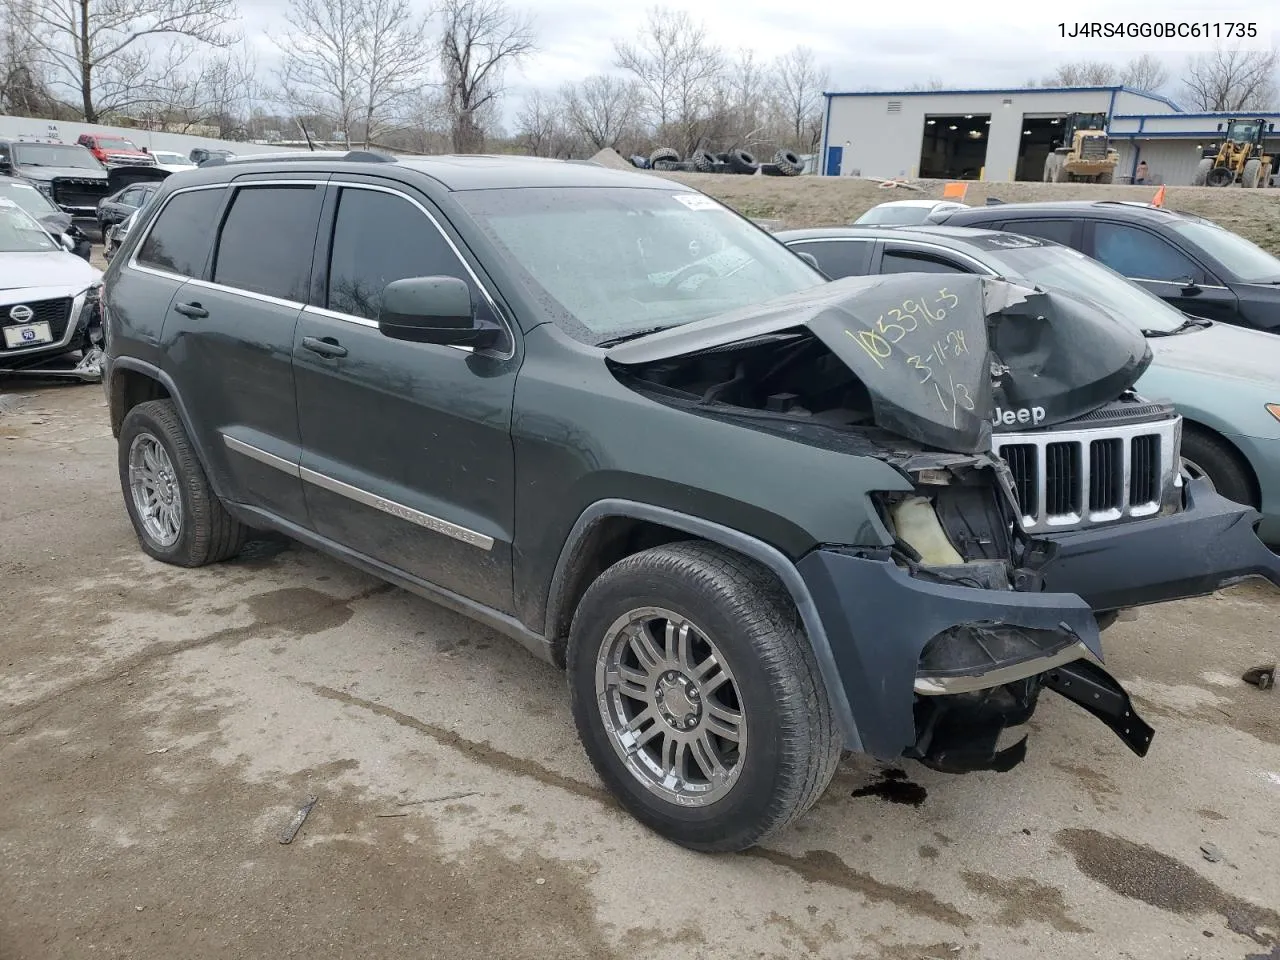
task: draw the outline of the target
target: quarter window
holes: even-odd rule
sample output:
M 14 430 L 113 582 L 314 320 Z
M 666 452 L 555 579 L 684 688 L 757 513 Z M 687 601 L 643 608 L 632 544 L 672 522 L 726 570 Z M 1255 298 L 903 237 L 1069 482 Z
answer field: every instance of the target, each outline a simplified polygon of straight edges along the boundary
M 1096 223 L 1094 234 L 1094 258 L 1128 278 L 1169 281 L 1179 281 L 1189 278 L 1202 281 L 1203 273 L 1196 264 L 1165 240 L 1145 230 L 1118 223 L 1101 221 Z
M 320 190 L 318 185 L 245 186 L 237 191 L 220 233 L 212 280 L 221 285 L 296 302 L 306 302 L 310 280 L 310 270 L 320 209 Z
M 182 276 L 197 278 L 202 277 L 213 234 L 212 227 L 224 196 L 223 189 L 191 191 L 174 195 L 163 208 L 155 224 L 140 247 L 137 263 Z
M 381 191 L 345 187 L 340 195 L 330 254 L 327 299 L 327 309 L 358 317 L 377 319 L 383 289 L 393 281 L 412 277 L 451 276 L 466 280 L 472 287 L 473 299 L 481 318 L 491 318 L 487 306 L 477 293 L 467 272 L 441 233 L 426 215 L 406 198 Z

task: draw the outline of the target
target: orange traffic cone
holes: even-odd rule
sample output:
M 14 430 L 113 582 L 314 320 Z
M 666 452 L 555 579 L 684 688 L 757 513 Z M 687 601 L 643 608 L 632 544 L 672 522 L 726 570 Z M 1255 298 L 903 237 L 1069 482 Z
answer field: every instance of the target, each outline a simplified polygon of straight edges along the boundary
M 1156 207 L 1163 207 L 1165 196 L 1165 186 L 1161 185 L 1153 198 L 1152 205 Z

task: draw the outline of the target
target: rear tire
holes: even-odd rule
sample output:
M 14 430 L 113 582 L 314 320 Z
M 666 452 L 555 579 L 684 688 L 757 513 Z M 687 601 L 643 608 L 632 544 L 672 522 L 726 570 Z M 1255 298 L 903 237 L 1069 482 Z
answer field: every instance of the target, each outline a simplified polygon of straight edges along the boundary
M 753 155 L 743 149 L 735 149 L 729 152 L 728 161 L 731 170 L 736 174 L 749 175 L 755 174 L 759 166 Z
M 237 556 L 247 538 L 249 530 L 229 515 L 217 497 L 192 447 L 172 400 L 153 400 L 134 406 L 123 419 L 118 441 L 120 478 L 127 511 L 143 550 L 156 559 L 179 566 L 196 567 Z
M 1261 168 L 1261 161 L 1255 158 L 1247 161 L 1242 172 L 1241 182 L 1243 187 L 1247 189 L 1255 189 L 1258 185 Z
M 1193 477 L 1204 476 L 1211 482 L 1218 493 L 1227 499 L 1249 506 L 1258 506 L 1253 478 L 1247 465 L 1236 451 L 1224 440 L 1204 430 L 1184 427 L 1181 452 L 1185 467 Z
M 718 165 L 716 157 L 707 150 L 697 150 L 689 157 L 696 172 L 711 173 L 715 172 Z
M 791 824 L 813 805 L 828 785 L 840 758 L 841 740 L 821 676 L 789 595 L 766 571 L 728 550 L 703 542 L 682 542 L 651 549 L 624 559 L 606 570 L 587 590 L 573 618 L 568 647 L 568 674 L 574 718 L 588 758 L 608 788 L 637 820 L 676 843 L 700 851 L 737 851 L 753 846 Z
M 801 174 L 803 170 L 803 164 L 795 153 L 780 148 L 774 155 L 773 161 L 780 175 L 787 176 L 796 176 Z
M 1197 186 L 1206 186 L 1208 174 L 1212 170 L 1214 162 L 1212 158 L 1205 158 L 1200 161 L 1193 176 L 1192 185 Z
M 1232 185 L 1235 180 L 1235 176 L 1230 167 L 1214 167 L 1208 173 L 1206 177 L 1206 185 L 1213 187 L 1227 187 Z

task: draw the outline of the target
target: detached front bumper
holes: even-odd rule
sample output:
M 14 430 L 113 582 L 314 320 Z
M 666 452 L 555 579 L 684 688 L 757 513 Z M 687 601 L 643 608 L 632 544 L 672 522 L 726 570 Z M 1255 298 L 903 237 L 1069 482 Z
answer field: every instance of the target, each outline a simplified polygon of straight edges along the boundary
M 797 566 L 821 617 L 852 715 L 850 719 L 862 751 L 882 759 L 892 759 L 915 748 L 919 740 L 916 712 L 917 698 L 942 701 L 950 695 L 966 695 L 1018 683 L 1083 658 L 1099 663 L 1102 657 L 1100 636 L 1092 608 L 1082 599 L 1071 594 L 984 589 L 939 583 L 917 578 L 893 563 L 825 549 L 806 555 Z M 947 669 L 947 662 L 957 662 L 944 651 L 934 673 L 922 668 L 922 656 L 933 641 L 969 648 L 965 632 L 976 632 L 993 657 L 963 669 Z
M 1186 488 L 1184 509 L 1181 513 L 1048 537 L 1049 549 L 1039 568 L 1046 590 L 1079 595 L 1095 611 L 1117 610 L 1207 594 L 1246 579 L 1260 577 L 1280 586 L 1280 557 L 1265 546 L 1256 532 L 1262 518 L 1255 509 L 1228 500 L 1215 492 L 1207 479 L 1191 480 Z

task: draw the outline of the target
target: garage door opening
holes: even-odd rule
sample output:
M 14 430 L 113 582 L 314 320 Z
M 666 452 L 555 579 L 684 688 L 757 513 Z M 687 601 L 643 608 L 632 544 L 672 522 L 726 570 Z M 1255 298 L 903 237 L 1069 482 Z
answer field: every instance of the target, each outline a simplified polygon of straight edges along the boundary
M 918 175 L 923 178 L 970 180 L 979 179 L 986 164 L 991 115 L 987 114 L 964 115 L 926 115 Z
M 1062 116 L 1023 116 L 1015 179 L 1021 181 L 1042 181 L 1048 155 L 1061 139 L 1063 127 Z

